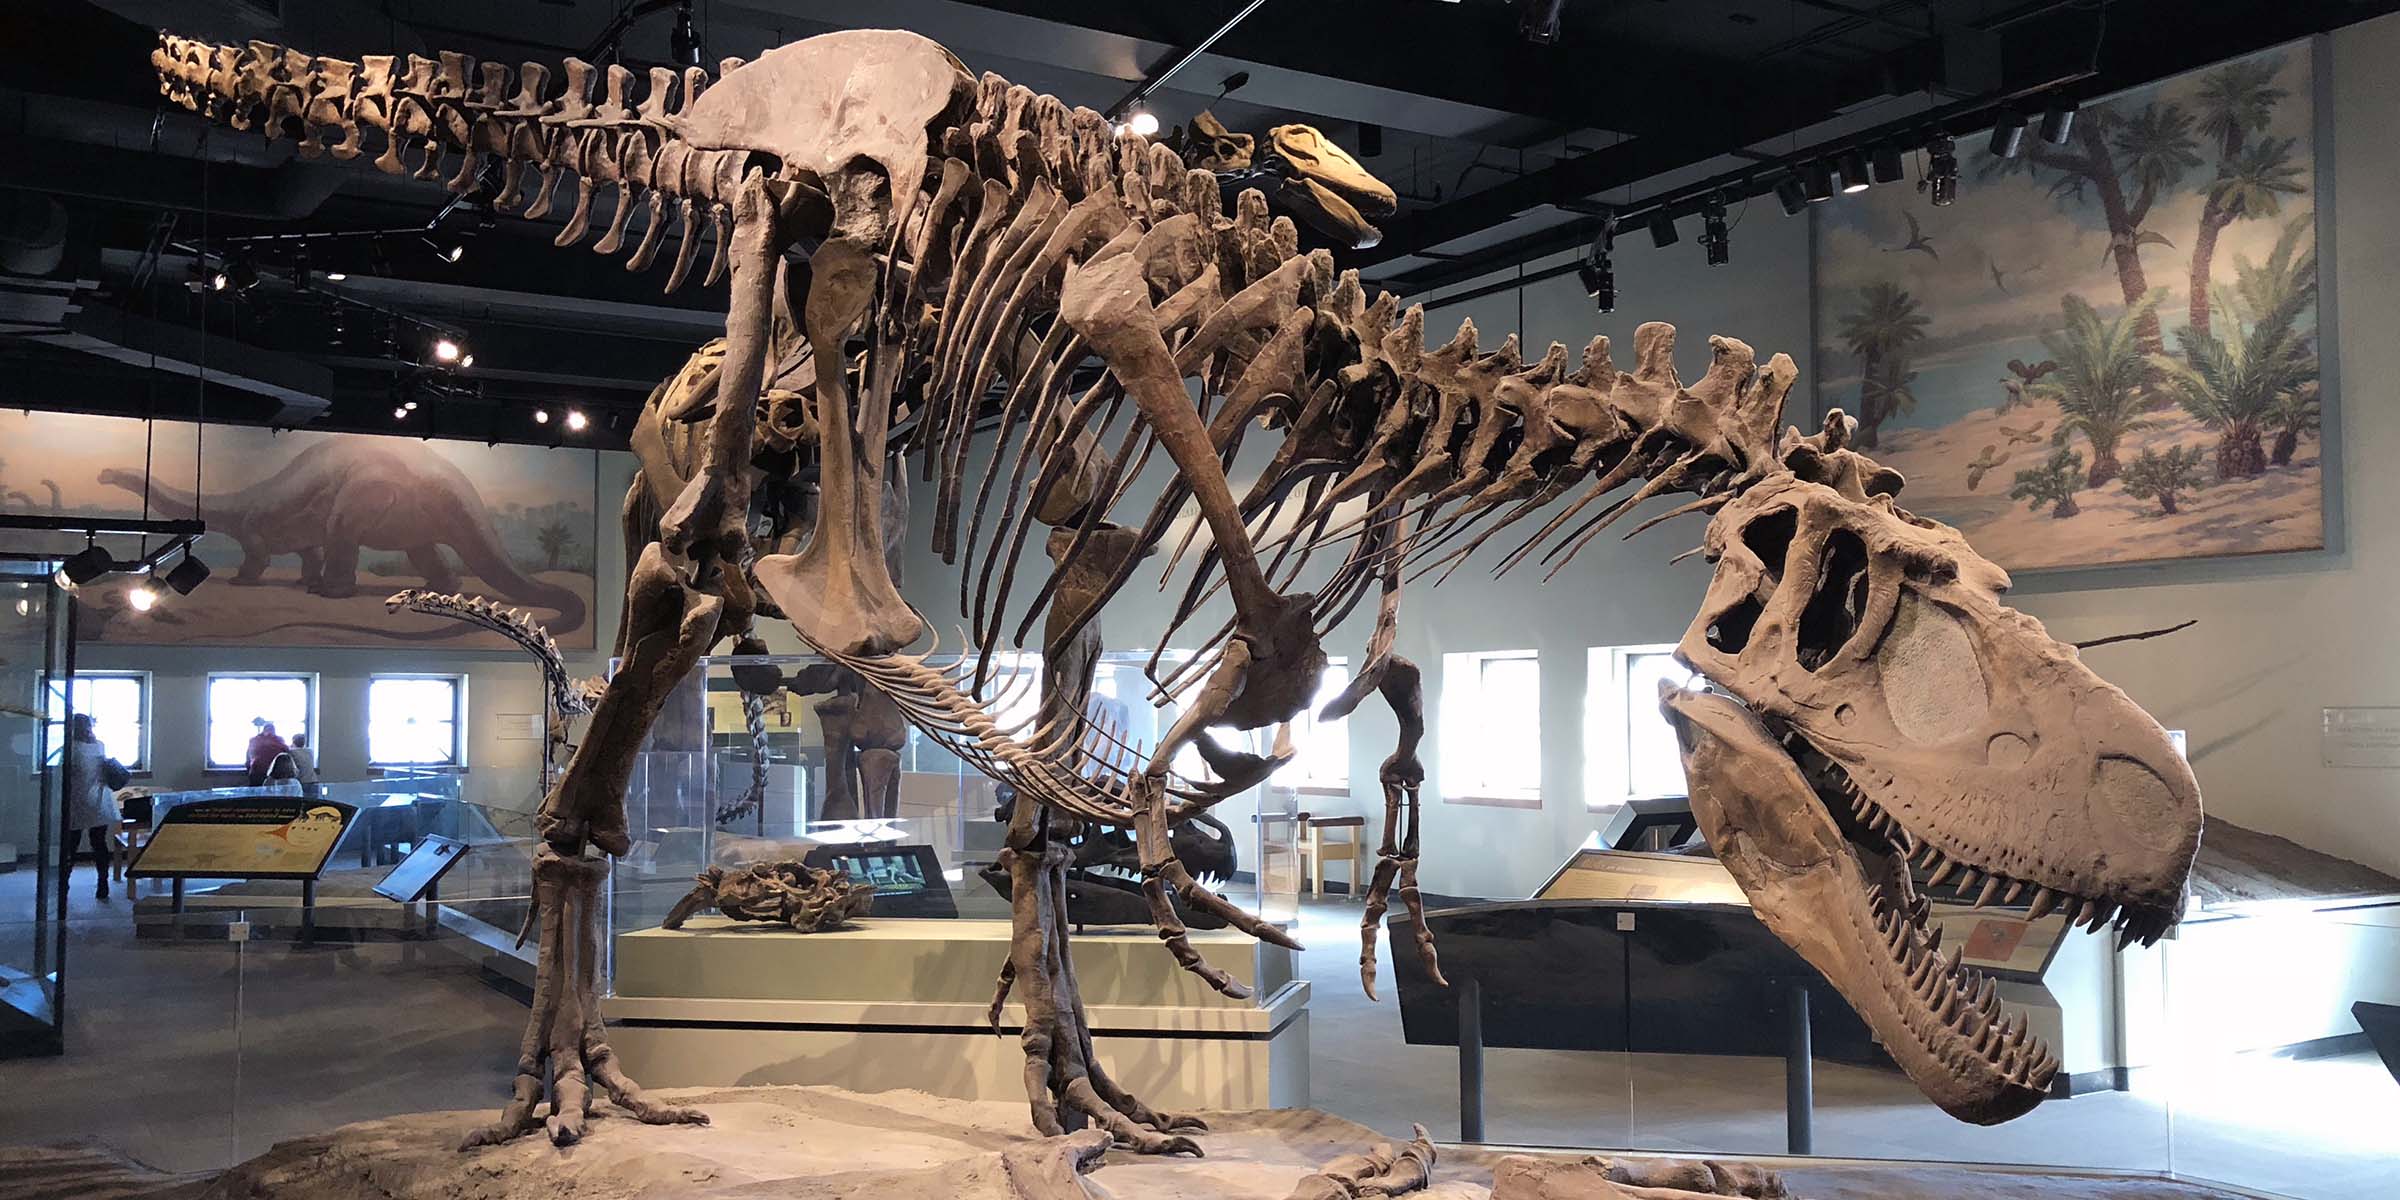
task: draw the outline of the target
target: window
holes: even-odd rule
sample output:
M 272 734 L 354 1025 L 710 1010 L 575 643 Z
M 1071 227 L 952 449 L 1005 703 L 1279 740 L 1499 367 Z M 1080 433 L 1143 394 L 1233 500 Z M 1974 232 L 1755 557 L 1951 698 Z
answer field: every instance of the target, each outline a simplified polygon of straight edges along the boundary
M 454 676 L 375 675 L 368 685 L 368 757 L 370 766 L 420 766 L 453 767 L 463 765 L 463 749 L 459 736 L 465 691 L 463 678 Z
M 209 770 L 238 770 L 247 766 L 247 746 L 262 723 L 271 723 L 287 742 L 294 736 L 313 733 L 316 679 L 313 675 L 269 673 L 213 673 L 208 678 L 206 700 L 206 759 Z
M 1532 802 L 1538 806 L 1541 791 L 1540 678 L 1538 655 L 1533 649 L 1444 654 L 1440 730 L 1442 790 L 1445 799 Z
M 1317 715 L 1350 684 L 1351 675 L 1345 659 L 1329 658 L 1308 708 L 1295 719 L 1293 732 L 1297 755 L 1289 771 L 1295 782 L 1304 789 L 1348 793 L 1350 768 L 1347 717 L 1323 721 Z
M 1659 705 L 1660 684 L 1689 685 L 1695 675 L 1673 657 L 1671 645 L 1594 648 L 1590 650 L 1586 707 L 1587 801 L 1594 806 L 1614 805 L 1628 798 L 1681 795 L 1686 791 L 1679 744 Z
M 150 676 L 147 672 L 79 672 L 67 683 L 51 682 L 48 697 L 48 721 L 53 727 L 49 744 L 62 748 L 65 741 L 64 725 L 69 711 L 89 715 L 105 754 L 133 771 L 146 771 L 149 765 L 148 727 Z

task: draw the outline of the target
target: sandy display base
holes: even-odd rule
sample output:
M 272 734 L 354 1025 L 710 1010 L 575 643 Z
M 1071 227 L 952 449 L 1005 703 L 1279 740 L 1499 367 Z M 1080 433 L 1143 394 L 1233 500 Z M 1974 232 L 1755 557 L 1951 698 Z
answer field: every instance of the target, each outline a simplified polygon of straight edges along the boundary
M 522 1200 L 529 1197 L 593 1200 L 765 1197 L 804 1200 L 1284 1200 L 1300 1180 L 1337 1155 L 1363 1150 L 1389 1137 L 1317 1111 L 1293 1110 L 1211 1115 L 1204 1160 L 1107 1153 L 1078 1178 L 1072 1160 L 1097 1146 L 1097 1133 L 1049 1142 L 1029 1137 L 1021 1105 L 951 1100 L 908 1091 L 865 1095 L 816 1086 L 670 1090 L 655 1094 L 711 1113 L 710 1127 L 644 1126 L 605 1105 L 596 1111 L 587 1140 L 563 1151 L 538 1138 L 466 1154 L 455 1149 L 463 1132 L 490 1118 L 491 1112 L 424 1113 L 365 1122 L 286 1142 L 220 1175 L 183 1177 L 152 1172 L 88 1149 L 0 1150 L 0 1200 L 69 1196 L 128 1200 Z M 2094 1179 L 1948 1168 L 1830 1164 L 1786 1168 L 1783 1175 L 1794 1196 L 1826 1200 L 2195 1200 L 2227 1193 L 2143 1179 Z M 1501 1151 L 1444 1149 L 1425 1200 L 1486 1200 Z

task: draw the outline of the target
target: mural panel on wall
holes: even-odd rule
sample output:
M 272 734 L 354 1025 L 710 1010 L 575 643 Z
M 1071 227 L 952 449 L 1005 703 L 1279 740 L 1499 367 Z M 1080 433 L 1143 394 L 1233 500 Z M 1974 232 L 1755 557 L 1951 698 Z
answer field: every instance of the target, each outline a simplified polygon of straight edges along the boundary
M 1858 415 L 1867 449 L 1908 476 L 1908 506 L 1956 525 L 1988 556 L 2006 568 L 2066 567 L 2318 548 L 2325 543 L 2315 228 L 2318 189 L 2310 47 L 2302 42 L 2085 105 L 2065 145 L 2050 145 L 2029 128 L 2020 158 L 1997 159 L 1983 136 L 1959 139 L 1960 191 L 1957 203 L 1936 209 L 1917 188 L 1887 186 L 1817 206 L 1816 319 L 1820 403 Z
M 158 422 L 148 451 L 157 468 L 148 485 L 148 512 L 155 517 L 192 516 L 195 451 L 204 465 L 197 512 L 209 530 L 196 549 L 215 575 L 190 596 L 173 596 L 145 614 L 126 606 L 122 577 L 84 588 L 82 628 L 89 639 L 114 642 L 508 648 L 498 636 L 437 616 L 385 612 L 383 598 L 404 586 L 466 591 L 532 611 L 568 649 L 592 648 L 598 503 L 594 451 L 210 425 L 199 447 L 191 424 Z M 0 512 L 140 516 L 144 509 L 146 425 L 133 419 L 22 411 L 0 413 Z M 134 557 L 133 538 L 103 539 L 120 559 Z

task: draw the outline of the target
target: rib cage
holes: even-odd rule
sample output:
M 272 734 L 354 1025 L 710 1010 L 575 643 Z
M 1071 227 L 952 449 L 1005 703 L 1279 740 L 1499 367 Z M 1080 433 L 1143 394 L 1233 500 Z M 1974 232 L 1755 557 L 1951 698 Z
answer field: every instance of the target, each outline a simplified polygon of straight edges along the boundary
M 1581 495 L 1496 563 L 1503 573 L 1535 557 L 1554 571 L 1637 503 L 1663 492 L 1697 492 L 1708 509 L 1774 463 L 1781 404 L 1796 372 L 1782 355 L 1759 368 L 1743 343 L 1713 338 L 1709 373 L 1687 391 L 1675 376 L 1671 326 L 1642 326 L 1633 371 L 1617 371 L 1603 336 L 1571 371 L 1562 345 L 1527 364 L 1514 337 L 1486 353 L 1471 322 L 1440 348 L 1425 350 L 1423 311 L 1367 291 L 1324 252 L 1301 253 L 1297 228 L 1251 189 L 1227 201 L 1216 177 L 1139 135 L 1116 136 L 1102 115 L 984 74 L 954 121 L 928 129 L 929 165 L 885 250 L 868 351 L 853 362 L 851 396 L 868 398 L 867 363 L 897 353 L 890 449 L 936 486 L 930 548 L 956 568 L 972 646 L 963 671 L 857 658 L 848 664 L 891 694 L 919 727 L 974 762 L 1094 819 L 1124 808 L 1081 749 L 1108 730 L 997 728 L 994 659 L 1053 613 L 1069 573 L 1109 559 L 1096 588 L 1042 638 L 1050 654 L 1067 644 L 1159 553 L 1156 587 L 1180 596 L 1172 622 L 1146 634 L 1153 702 L 1164 704 L 1212 675 L 1237 622 L 1223 621 L 1174 669 L 1163 656 L 1229 578 L 1185 477 L 1172 478 L 1146 508 L 1130 503 L 1159 445 L 1157 432 L 1059 308 L 1070 273 L 1116 254 L 1133 255 L 1222 471 L 1234 468 L 1253 427 L 1276 437 L 1264 469 L 1238 498 L 1241 521 L 1278 594 L 1306 604 L 1317 639 L 1406 572 L 1452 571 L 1488 541 L 1581 486 Z M 754 154 L 690 148 L 676 137 L 677 114 L 713 82 L 707 71 L 653 69 L 643 78 L 569 59 L 555 82 L 542 64 L 480 64 L 461 54 L 332 60 L 262 42 L 224 47 L 163 34 L 153 60 L 168 98 L 239 128 L 301 135 L 301 153 L 356 157 L 380 134 L 377 168 L 436 179 L 465 194 L 501 167 L 494 207 L 539 218 L 570 175 L 578 192 L 561 246 L 588 235 L 594 191 L 613 183 L 617 198 L 597 250 L 622 249 L 635 207 L 650 209 L 628 269 L 651 266 L 674 208 L 683 228 L 669 289 L 686 281 L 705 227 L 718 233 L 705 283 L 724 275 L 733 195 Z M 1039 525 L 1064 544 L 1049 569 L 1020 570 Z M 1175 794 L 1207 804 L 1207 787 L 1176 779 Z M 969 447 L 988 438 L 990 466 L 976 474 Z

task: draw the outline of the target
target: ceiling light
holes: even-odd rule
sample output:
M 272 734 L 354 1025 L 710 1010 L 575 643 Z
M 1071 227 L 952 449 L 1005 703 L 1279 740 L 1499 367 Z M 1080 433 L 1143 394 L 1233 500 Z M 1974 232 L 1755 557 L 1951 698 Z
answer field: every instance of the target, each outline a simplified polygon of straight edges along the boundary
M 1899 146 L 1890 142 L 1876 144 L 1871 153 L 1871 179 L 1878 184 L 1901 182 L 1905 174 L 1903 155 Z
M 189 595 L 210 576 L 211 570 L 205 563 L 193 556 L 187 546 L 183 560 L 161 577 L 166 584 L 181 595 Z
M 1927 143 L 1927 175 L 1921 186 L 1928 192 L 1930 203 L 1937 208 L 1953 204 L 1957 196 L 1959 172 L 1954 140 L 1948 134 L 1936 134 Z
M 1797 215 L 1805 208 L 1808 199 L 1803 182 L 1797 174 L 1787 174 L 1775 186 L 1774 191 L 1779 203 L 1786 215 Z
M 1145 107 L 1137 107 L 1130 112 L 1125 121 L 1117 128 L 1120 134 L 1129 133 L 1144 137 L 1154 136 L 1160 130 L 1160 123 L 1157 117 Z
M 1721 193 L 1714 193 L 1709 197 L 1703 210 L 1703 230 L 1702 239 L 1707 265 L 1721 266 L 1729 264 L 1729 229 L 1725 202 Z
M 462 369 L 473 368 L 475 360 L 471 353 L 466 353 L 461 356 L 458 364 Z
M 1616 291 L 1612 255 L 1615 218 L 1611 216 L 1605 220 L 1584 261 L 1578 264 L 1578 275 L 1597 311 L 1603 313 L 1613 312 L 1616 305 Z
M 396 407 L 393 411 L 393 418 L 397 421 L 404 421 L 408 415 L 409 409 L 405 407 Z
M 1808 164 L 1805 171 L 1806 199 L 1813 203 L 1830 199 L 1834 193 L 1835 184 L 1832 167 L 1826 162 L 1818 161 Z
M 538 424 L 547 424 L 550 420 L 550 415 L 546 409 L 536 409 L 533 414 L 533 420 Z
M 1871 185 L 1869 170 L 1864 153 L 1854 149 L 1842 153 L 1838 163 L 1841 193 L 1854 194 L 1866 191 Z
M 2002 159 L 2014 159 L 2021 153 L 2026 125 L 2025 117 L 2020 113 L 2011 111 L 2002 113 L 1993 126 L 1988 151 L 1995 157 Z
M 431 344 L 431 356 L 438 362 L 446 364 L 459 362 L 464 352 L 461 343 L 447 335 L 439 335 Z
M 1669 213 L 1661 212 L 1649 223 L 1649 230 L 1654 246 L 1658 248 L 1664 248 L 1674 244 L 1680 239 L 1673 216 Z
M 159 600 L 159 593 L 151 583 L 144 581 L 135 585 L 127 591 L 126 596 L 129 607 L 136 612 L 149 612 Z
M 580 432 L 588 426 L 588 419 L 581 411 L 572 409 L 567 412 L 565 419 L 565 425 L 569 430 Z
M 93 544 L 87 544 L 86 548 L 63 561 L 57 573 L 59 585 L 72 589 L 88 583 L 114 569 L 114 562 L 108 551 Z
M 206 280 L 208 290 L 221 292 L 227 290 L 230 283 L 230 278 L 227 272 L 221 269 L 207 273 Z
M 2071 138 L 2077 111 L 2073 105 L 2049 109 L 2041 117 L 2038 129 L 2039 135 L 2044 142 L 2054 146 L 2064 146 Z
M 702 65 L 704 52 L 694 22 L 692 0 L 681 0 L 670 38 L 670 48 L 673 61 L 684 67 L 697 67 Z
M 418 402 L 414 400 L 410 400 L 403 403 L 400 407 L 402 410 L 412 412 L 417 410 L 419 406 Z
M 345 281 L 348 277 L 346 272 L 334 271 L 326 273 L 325 278 L 331 282 L 340 282 Z

